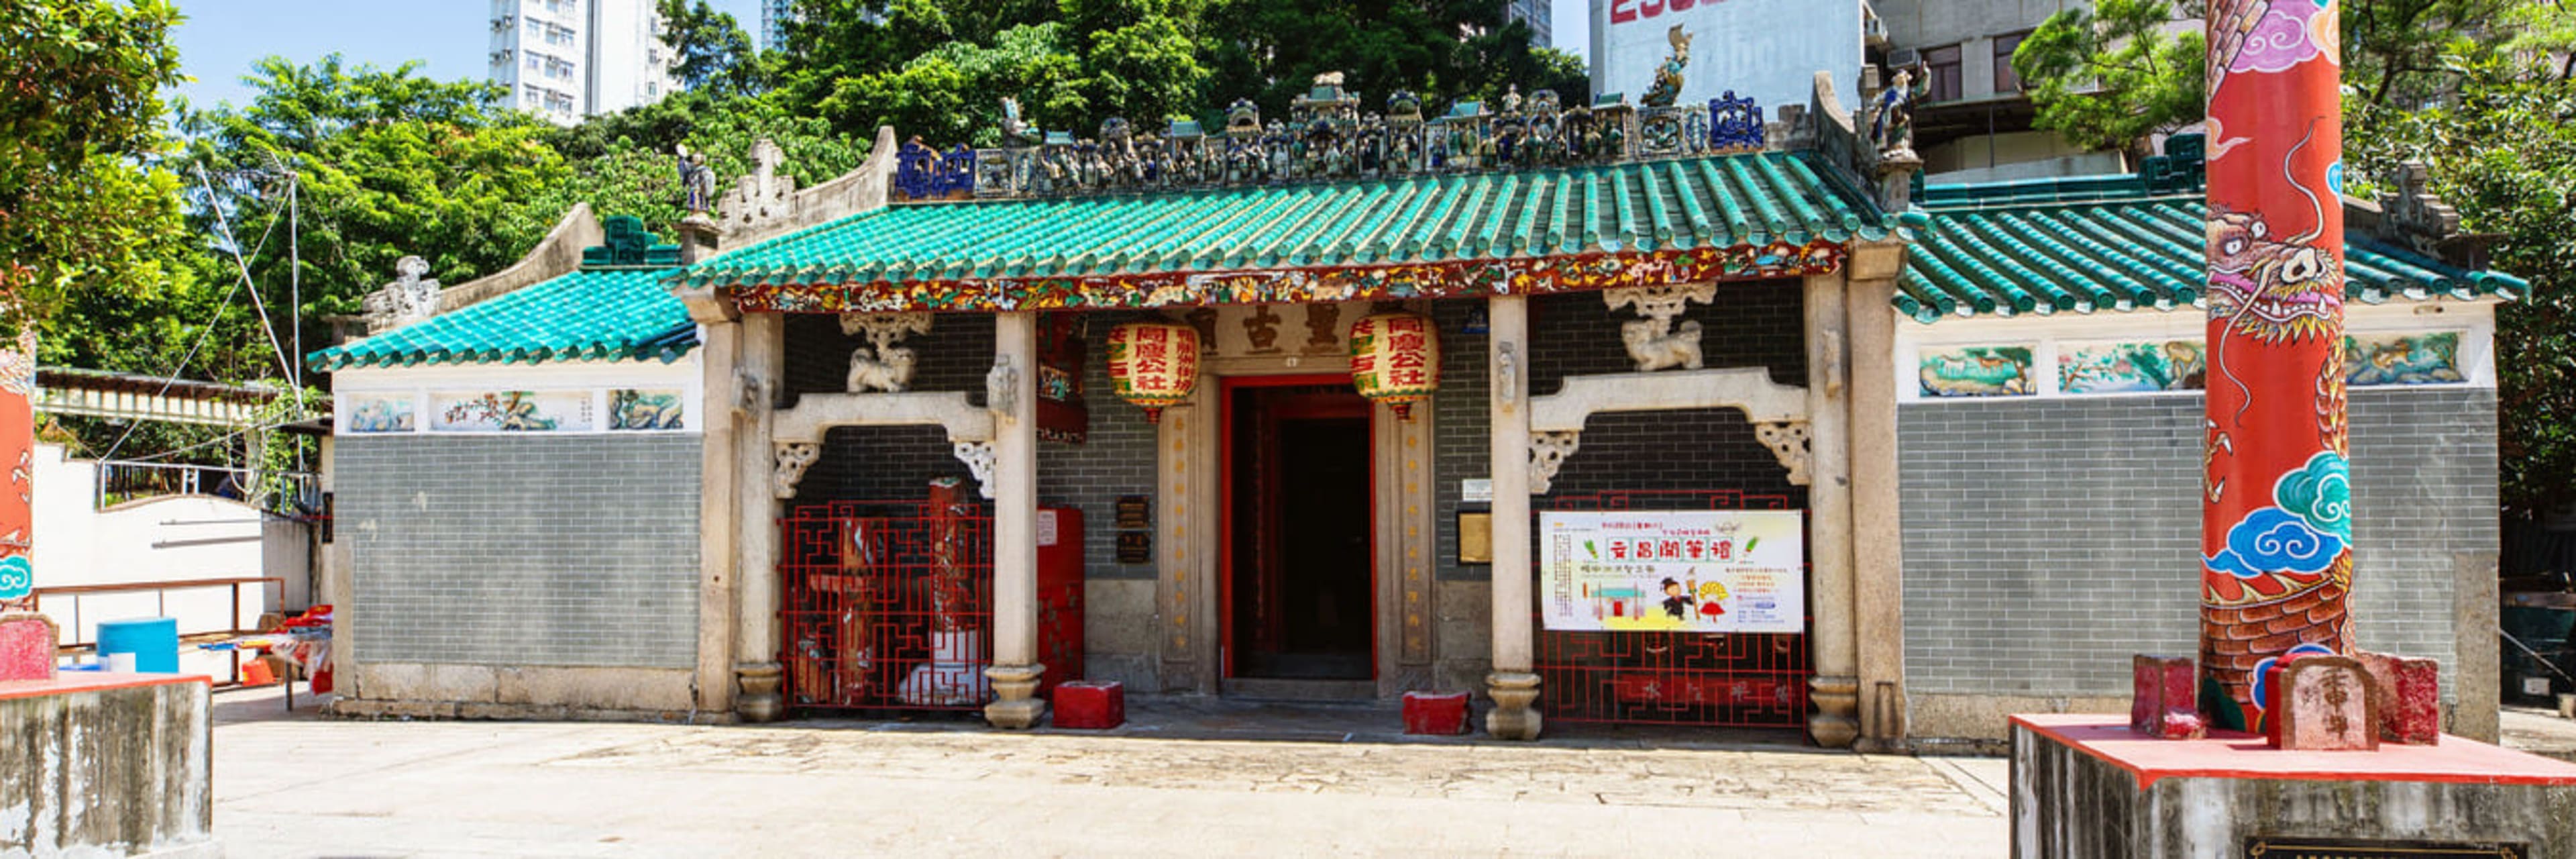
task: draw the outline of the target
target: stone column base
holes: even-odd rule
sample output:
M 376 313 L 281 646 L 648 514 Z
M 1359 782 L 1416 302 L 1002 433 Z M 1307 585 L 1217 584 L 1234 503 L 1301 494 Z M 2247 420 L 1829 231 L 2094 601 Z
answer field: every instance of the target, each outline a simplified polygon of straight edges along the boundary
M 1857 712 L 1859 684 L 1857 678 L 1817 676 L 1809 679 L 1810 699 L 1816 710 L 1809 718 L 1810 736 L 1820 746 L 1831 748 L 1851 747 L 1861 732 Z
M 1025 729 L 1035 727 L 1046 714 L 1046 702 L 1034 697 L 1035 690 L 1045 669 L 1044 665 L 1033 663 L 1025 666 L 991 666 L 984 671 L 996 691 L 996 700 L 985 707 L 985 718 L 993 727 L 1008 729 Z
M 1531 672 L 1497 672 L 1488 675 L 1489 694 L 1495 703 L 1486 720 L 1486 727 L 1489 734 L 1499 739 L 1520 740 L 1537 740 L 1541 734 L 1543 718 L 1533 705 L 1539 693 L 1540 678 Z
M 735 701 L 736 713 L 743 722 L 758 723 L 774 721 L 783 714 L 783 699 L 780 691 L 782 680 L 782 668 L 777 662 L 739 663 L 735 669 L 740 693 Z

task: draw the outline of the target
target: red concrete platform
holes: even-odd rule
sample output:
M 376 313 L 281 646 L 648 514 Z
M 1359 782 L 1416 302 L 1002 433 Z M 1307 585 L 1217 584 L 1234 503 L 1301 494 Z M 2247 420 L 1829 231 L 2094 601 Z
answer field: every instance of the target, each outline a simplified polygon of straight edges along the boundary
M 2576 765 L 2445 734 L 2433 745 L 2384 744 L 2374 751 L 2288 751 L 2271 748 L 2261 735 L 2212 729 L 2203 740 L 2163 740 L 2136 734 L 2122 716 L 2098 714 L 2026 714 L 2010 716 L 2012 722 L 2130 773 L 2142 791 L 2163 778 L 2186 777 L 2273 780 L 2391 781 L 2576 787 Z
M 1052 691 L 1053 723 L 1056 728 L 1110 730 L 1122 725 L 1125 719 L 1123 684 L 1118 682 L 1070 681 L 1056 685 Z
M 193 683 L 213 686 L 211 678 L 203 675 L 181 674 L 126 674 L 103 672 L 65 671 L 48 680 L 0 681 L 0 700 L 5 700 L 142 687 Z

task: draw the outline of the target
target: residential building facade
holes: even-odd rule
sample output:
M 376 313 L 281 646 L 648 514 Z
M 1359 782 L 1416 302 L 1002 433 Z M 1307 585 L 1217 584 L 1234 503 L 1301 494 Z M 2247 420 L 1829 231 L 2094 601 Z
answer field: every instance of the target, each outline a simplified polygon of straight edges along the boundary
M 493 0 L 489 22 L 491 31 L 490 80 L 507 88 L 506 104 L 566 126 L 584 117 L 658 102 L 678 85 L 670 73 L 676 58 L 660 40 L 662 25 L 652 0 Z

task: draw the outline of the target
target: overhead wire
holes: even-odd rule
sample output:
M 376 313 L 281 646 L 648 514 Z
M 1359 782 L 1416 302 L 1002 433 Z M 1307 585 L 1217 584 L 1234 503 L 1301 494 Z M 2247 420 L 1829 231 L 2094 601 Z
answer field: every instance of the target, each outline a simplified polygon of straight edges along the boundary
M 201 327 L 195 340 L 176 366 L 164 373 L 162 383 L 155 396 L 166 395 L 169 389 L 183 374 L 209 338 L 234 295 L 248 282 L 246 264 L 242 262 L 244 277 L 234 282 L 214 305 L 207 320 Z M 282 210 L 273 210 L 268 225 L 264 228 L 257 244 L 252 247 L 250 255 L 255 256 L 264 249 L 282 215 Z M 130 423 L 99 459 L 109 461 L 142 423 L 138 421 Z M 207 204 L 210 210 L 221 208 L 200 164 L 197 169 L 207 193 Z M 227 223 L 223 230 L 228 250 L 241 263 L 241 247 L 230 231 Z

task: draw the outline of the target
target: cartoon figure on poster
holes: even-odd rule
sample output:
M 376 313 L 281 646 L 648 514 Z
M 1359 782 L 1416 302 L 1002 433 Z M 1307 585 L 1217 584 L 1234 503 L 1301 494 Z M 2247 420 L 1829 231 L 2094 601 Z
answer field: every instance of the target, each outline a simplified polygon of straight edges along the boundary
M 1701 632 L 1800 632 L 1805 626 L 1803 519 L 1801 511 L 1622 511 L 1618 512 L 1549 512 L 1541 514 L 1541 597 L 1546 627 L 1551 630 Z

